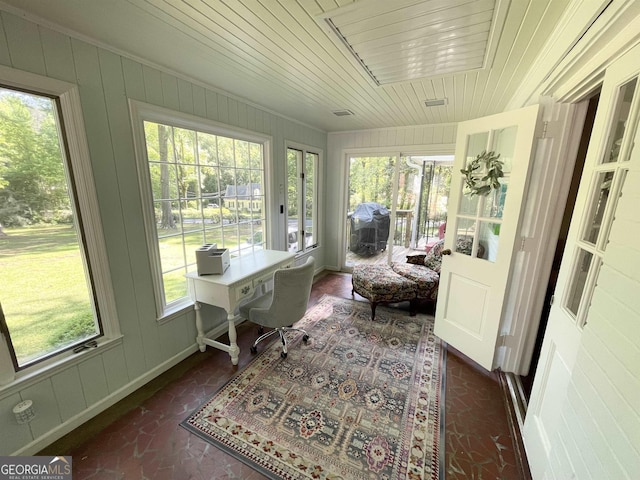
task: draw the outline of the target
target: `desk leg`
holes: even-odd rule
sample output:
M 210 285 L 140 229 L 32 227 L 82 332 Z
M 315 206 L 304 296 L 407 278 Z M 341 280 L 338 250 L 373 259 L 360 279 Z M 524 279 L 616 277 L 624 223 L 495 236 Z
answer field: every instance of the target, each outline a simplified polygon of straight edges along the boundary
M 240 350 L 237 344 L 237 335 L 234 321 L 235 317 L 233 313 L 228 313 L 228 334 L 230 343 L 229 348 L 229 353 L 233 365 L 237 365 L 239 358 L 239 352 Z
M 194 306 L 196 322 L 197 336 L 196 340 L 198 345 L 201 352 L 205 352 L 206 348 L 206 345 L 204 341 L 205 335 L 203 328 L 202 320 L 201 315 L 201 306 L 200 302 L 194 302 Z

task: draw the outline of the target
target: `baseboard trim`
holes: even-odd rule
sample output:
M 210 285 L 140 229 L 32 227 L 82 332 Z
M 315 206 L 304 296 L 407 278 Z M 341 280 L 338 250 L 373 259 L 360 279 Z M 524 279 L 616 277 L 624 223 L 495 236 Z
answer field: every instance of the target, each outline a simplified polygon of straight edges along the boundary
M 198 351 L 198 346 L 194 344 L 180 352 L 114 392 L 100 401 L 94 404 L 38 438 L 11 454 L 12 456 L 34 455 L 46 447 L 64 436 L 134 392 L 155 378 L 184 360 L 194 353 Z

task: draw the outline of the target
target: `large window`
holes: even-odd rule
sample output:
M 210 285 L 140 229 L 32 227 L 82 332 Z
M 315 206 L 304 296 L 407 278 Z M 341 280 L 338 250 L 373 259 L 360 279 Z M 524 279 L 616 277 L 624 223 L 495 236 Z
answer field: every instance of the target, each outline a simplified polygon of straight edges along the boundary
M 50 359 L 91 348 L 118 334 L 113 307 L 113 302 L 97 208 L 80 119 L 74 113 L 79 101 L 75 87 L 49 79 L 28 75 L 26 81 L 17 81 L 23 74 L 2 67 L 0 78 L 8 82 L 0 87 L 0 330 L 8 343 L 0 347 L 11 358 L 13 365 L 1 364 L 3 380 L 12 378 L 15 373 Z M 47 93 L 36 93 L 40 88 Z
M 204 244 L 217 244 L 218 248 L 228 248 L 232 257 L 240 256 L 265 247 L 267 236 L 265 198 L 265 140 L 219 129 L 198 120 L 136 104 L 134 110 L 134 119 L 143 151 L 139 153 L 139 168 L 146 211 L 146 226 L 154 268 L 158 316 L 163 317 L 183 307 L 189 302 L 185 274 L 196 270 L 195 251 Z
M 318 242 L 318 214 L 317 210 L 318 180 L 318 173 L 320 157 L 319 153 L 309 150 L 305 147 L 290 145 L 287 149 L 288 181 L 287 204 L 287 238 L 288 250 L 294 252 L 301 252 L 316 246 Z

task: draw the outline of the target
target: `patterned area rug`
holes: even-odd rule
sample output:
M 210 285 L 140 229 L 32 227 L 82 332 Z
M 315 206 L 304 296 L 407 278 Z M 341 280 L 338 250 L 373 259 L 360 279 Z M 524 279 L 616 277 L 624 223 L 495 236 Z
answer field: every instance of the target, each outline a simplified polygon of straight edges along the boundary
M 273 342 L 244 369 L 194 413 L 182 422 L 182 426 L 271 478 L 300 479 L 438 479 L 439 453 L 442 351 L 440 340 L 433 335 L 433 319 L 426 315 L 408 316 L 405 311 L 378 306 L 375 322 L 370 320 L 370 304 L 326 295 L 295 325 L 305 329 L 311 337 L 306 345 L 299 336 L 291 333 L 287 359 L 280 358 L 280 341 Z

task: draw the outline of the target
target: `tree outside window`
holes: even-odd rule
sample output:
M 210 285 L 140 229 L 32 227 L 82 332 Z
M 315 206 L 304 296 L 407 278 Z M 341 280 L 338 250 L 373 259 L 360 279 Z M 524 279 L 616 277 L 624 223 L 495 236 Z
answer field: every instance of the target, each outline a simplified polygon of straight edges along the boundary
M 196 270 L 195 251 L 204 244 L 217 244 L 218 248 L 229 248 L 231 257 L 242 256 L 265 247 L 266 231 L 264 173 L 264 145 L 260 142 L 215 132 L 209 126 L 188 125 L 168 114 L 160 121 L 155 114 L 152 120 L 141 114 L 141 121 L 145 152 L 144 164 L 140 170 L 145 192 L 149 192 L 148 203 L 151 221 L 146 223 L 156 286 L 158 316 L 163 317 L 189 303 L 185 274 Z
M 318 226 L 317 199 L 318 189 L 317 185 L 320 154 L 306 147 L 290 145 L 287 149 L 288 186 L 287 195 L 287 240 L 289 252 L 301 252 L 314 247 L 318 244 Z
M 0 88 L 0 270 L 0 299 L 5 319 L 2 327 L 16 371 L 101 336 L 102 328 L 91 269 L 89 264 L 79 211 L 76 205 L 76 190 L 66 152 L 57 99 L 7 88 Z

